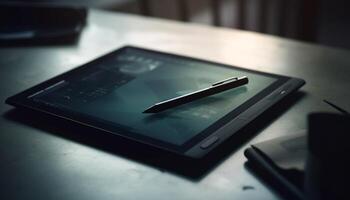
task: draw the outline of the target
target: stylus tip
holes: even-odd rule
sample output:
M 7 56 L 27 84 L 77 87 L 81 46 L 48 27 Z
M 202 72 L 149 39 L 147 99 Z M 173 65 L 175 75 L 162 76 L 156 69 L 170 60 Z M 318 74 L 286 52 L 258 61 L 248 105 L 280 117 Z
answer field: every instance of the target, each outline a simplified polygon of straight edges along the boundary
M 143 111 L 142 113 L 154 113 L 154 106 L 150 107 Z

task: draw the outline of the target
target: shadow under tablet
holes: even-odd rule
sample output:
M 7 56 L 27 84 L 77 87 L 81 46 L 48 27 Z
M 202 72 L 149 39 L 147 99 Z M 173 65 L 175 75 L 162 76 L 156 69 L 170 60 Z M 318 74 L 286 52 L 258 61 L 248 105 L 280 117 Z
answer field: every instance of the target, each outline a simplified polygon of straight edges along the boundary
M 303 92 L 297 92 L 281 101 L 272 107 L 244 128 L 234 137 L 232 137 L 219 146 L 203 158 L 198 160 L 182 156 L 145 145 L 120 137 L 110 134 L 106 134 L 101 131 L 62 119 L 53 117 L 48 117 L 44 114 L 23 109 L 13 109 L 3 115 L 6 119 L 24 124 L 44 131 L 51 134 L 61 137 L 101 150 L 157 168 L 162 171 L 167 171 L 184 177 L 194 181 L 198 181 L 202 178 L 228 157 L 232 153 L 249 140 L 253 136 L 258 133 L 267 125 L 276 119 L 305 95 Z

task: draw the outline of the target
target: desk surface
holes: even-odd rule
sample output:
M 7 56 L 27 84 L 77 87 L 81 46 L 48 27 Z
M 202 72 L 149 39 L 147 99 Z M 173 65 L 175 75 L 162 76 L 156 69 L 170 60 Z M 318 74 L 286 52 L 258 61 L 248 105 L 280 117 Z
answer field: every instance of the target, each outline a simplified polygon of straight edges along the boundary
M 343 50 L 313 45 L 249 32 L 196 25 L 93 10 L 90 14 L 89 23 L 77 43 L 72 45 L 31 46 L 17 47 L 0 47 L 0 98 L 2 103 L 7 97 L 122 46 L 128 44 L 191 56 L 253 69 L 303 78 L 308 82 L 302 89 L 304 95 L 297 103 L 293 104 L 252 139 L 235 151 L 207 174 L 198 180 L 194 180 L 181 176 L 123 157 L 90 146 L 8 118 L 5 114 L 13 108 L 4 104 L 0 104 L 2 116 L 0 120 L 0 187 L 2 199 L 18 198 L 23 199 L 141 199 L 189 199 L 193 200 L 214 199 L 280 199 L 270 189 L 258 180 L 243 166 L 245 159 L 242 152 L 249 144 L 300 131 L 306 128 L 306 114 L 315 111 L 333 111 L 333 109 L 323 103 L 321 99 L 328 99 L 350 110 L 350 89 L 350 52 Z

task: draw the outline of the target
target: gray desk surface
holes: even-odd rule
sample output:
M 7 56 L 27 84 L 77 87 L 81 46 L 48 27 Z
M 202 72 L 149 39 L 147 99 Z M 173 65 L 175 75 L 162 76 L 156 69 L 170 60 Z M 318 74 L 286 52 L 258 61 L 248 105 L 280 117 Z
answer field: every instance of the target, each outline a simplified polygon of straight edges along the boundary
M 88 24 L 77 44 L 68 45 L 10 47 L 0 47 L 0 97 L 1 103 L 7 97 L 124 45 L 129 44 L 211 60 L 263 71 L 289 75 L 305 79 L 308 83 L 301 90 L 305 95 L 280 115 L 258 134 L 231 154 L 209 173 L 200 179 L 194 180 L 165 171 L 90 146 L 7 118 L 6 113 L 13 108 L 2 103 L 0 107 L 2 115 L 0 122 L 0 196 L 6 195 L 6 199 L 16 198 L 23 199 L 150 199 L 189 199 L 193 200 L 212 199 L 280 199 L 272 191 L 253 176 L 243 165 L 245 159 L 242 153 L 244 148 L 253 143 L 303 130 L 306 126 L 306 115 L 314 111 L 334 111 L 323 103 L 321 99 L 328 99 L 350 110 L 350 52 L 342 50 L 308 44 L 249 32 L 196 25 L 93 10 Z M 244 186 L 254 186 L 252 190 L 243 190 Z

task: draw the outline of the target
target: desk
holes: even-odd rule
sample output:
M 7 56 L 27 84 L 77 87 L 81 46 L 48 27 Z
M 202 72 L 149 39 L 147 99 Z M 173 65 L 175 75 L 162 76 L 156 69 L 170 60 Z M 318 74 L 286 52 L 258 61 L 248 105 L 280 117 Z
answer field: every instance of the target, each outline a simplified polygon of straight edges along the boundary
M 335 111 L 322 102 L 324 98 L 337 103 L 349 110 L 350 94 L 350 51 L 313 45 L 250 32 L 181 23 L 164 20 L 92 10 L 89 17 L 89 23 L 76 44 L 66 45 L 9 47 L 0 47 L 0 95 L 1 103 L 7 97 L 122 46 L 128 44 L 196 57 L 258 70 L 303 78 L 308 82 L 301 90 L 305 95 L 274 120 L 252 139 L 233 152 L 206 175 L 198 180 L 193 180 L 123 157 L 90 146 L 10 119 L 5 114 L 13 108 L 4 104 L 0 104 L 2 116 L 0 120 L 0 170 L 0 195 L 0 199 L 85 199 L 116 199 L 120 200 L 127 199 L 172 200 L 185 199 L 192 200 L 215 199 L 270 199 L 281 199 L 250 173 L 243 165 L 245 161 L 243 151 L 249 144 L 292 133 L 305 129 L 307 114 L 314 111 Z

